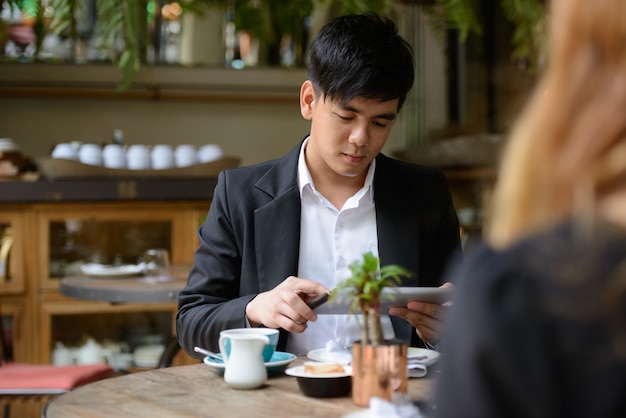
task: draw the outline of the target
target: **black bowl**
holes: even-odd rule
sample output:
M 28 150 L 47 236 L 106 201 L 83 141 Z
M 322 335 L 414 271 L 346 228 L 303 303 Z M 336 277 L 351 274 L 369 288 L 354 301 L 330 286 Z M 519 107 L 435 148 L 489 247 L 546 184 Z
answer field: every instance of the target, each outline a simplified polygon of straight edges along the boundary
M 286 370 L 286 374 L 296 377 L 300 389 L 303 394 L 310 397 L 324 398 L 335 397 L 341 397 L 350 395 L 352 386 L 352 378 L 349 369 L 346 373 L 310 374 L 304 373 L 303 366 L 297 366 Z

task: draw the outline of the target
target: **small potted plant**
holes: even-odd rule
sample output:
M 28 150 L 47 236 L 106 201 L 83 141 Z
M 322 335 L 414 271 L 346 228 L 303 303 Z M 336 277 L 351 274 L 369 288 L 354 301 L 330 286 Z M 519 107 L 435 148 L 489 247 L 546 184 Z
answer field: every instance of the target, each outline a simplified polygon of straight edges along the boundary
M 402 278 L 412 276 L 407 270 L 397 265 L 379 266 L 379 259 L 370 252 L 364 254 L 362 259 L 355 261 L 348 266 L 353 274 L 338 285 L 330 295 L 330 300 L 344 296 L 350 300 L 350 313 L 362 315 L 361 323 L 362 333 L 361 341 L 354 342 L 352 349 L 352 398 L 354 403 L 360 406 L 368 406 L 370 398 L 374 396 L 390 400 L 394 392 L 407 393 L 407 355 L 408 347 L 405 342 L 396 340 L 385 340 L 383 335 L 380 310 L 384 295 L 383 290 L 388 287 L 395 287 L 400 283 Z M 392 293 L 386 297 L 393 298 Z

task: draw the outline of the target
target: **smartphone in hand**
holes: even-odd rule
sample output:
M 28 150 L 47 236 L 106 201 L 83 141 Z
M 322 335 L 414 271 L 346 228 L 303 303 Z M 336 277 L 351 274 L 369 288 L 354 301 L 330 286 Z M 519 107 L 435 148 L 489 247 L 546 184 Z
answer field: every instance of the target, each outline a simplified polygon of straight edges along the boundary
M 308 305 L 311 309 L 315 309 L 320 306 L 327 302 L 330 295 L 330 291 L 327 292 L 322 294 L 313 299 L 309 302 L 307 303 Z

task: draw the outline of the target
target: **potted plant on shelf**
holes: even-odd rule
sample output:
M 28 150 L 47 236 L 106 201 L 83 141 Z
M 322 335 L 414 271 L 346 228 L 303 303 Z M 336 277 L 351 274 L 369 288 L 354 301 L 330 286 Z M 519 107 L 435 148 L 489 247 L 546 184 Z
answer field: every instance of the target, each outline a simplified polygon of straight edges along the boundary
M 390 400 L 394 392 L 407 393 L 407 355 L 408 347 L 405 342 L 397 340 L 385 340 L 383 335 L 380 311 L 384 288 L 397 286 L 401 282 L 401 278 L 412 276 L 407 270 L 397 265 L 379 266 L 379 259 L 370 252 L 364 254 L 362 260 L 357 260 L 350 264 L 351 275 L 337 286 L 330 295 L 330 300 L 344 296 L 350 300 L 350 313 L 362 315 L 361 321 L 362 335 L 361 340 L 353 343 L 352 350 L 352 398 L 354 403 L 360 406 L 368 406 L 370 398 L 374 396 Z

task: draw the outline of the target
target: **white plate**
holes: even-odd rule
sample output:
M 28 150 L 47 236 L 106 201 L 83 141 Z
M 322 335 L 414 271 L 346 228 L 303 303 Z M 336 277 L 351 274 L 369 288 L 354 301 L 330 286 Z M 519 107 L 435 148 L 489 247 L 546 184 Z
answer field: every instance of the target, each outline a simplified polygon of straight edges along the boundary
M 439 359 L 440 355 L 438 351 L 422 348 L 412 347 L 408 347 L 408 358 L 413 357 L 424 356 L 427 358 L 423 362 L 424 365 L 429 366 L 435 363 Z
M 408 357 L 412 357 L 425 356 L 426 358 L 423 362 L 427 367 L 435 363 L 438 359 L 440 355 L 438 351 L 421 348 L 413 347 L 408 347 L 407 353 Z M 322 362 L 334 362 L 340 358 L 333 356 L 333 353 L 328 353 L 326 348 L 321 348 L 312 350 L 307 353 L 307 357 L 312 360 Z
M 312 360 L 320 362 L 337 362 L 341 364 L 345 364 L 346 362 L 350 362 L 351 356 L 346 353 L 336 352 L 338 353 L 328 352 L 326 348 L 321 348 L 312 350 L 307 353 L 307 357 Z
M 98 263 L 90 263 L 79 266 L 82 273 L 92 277 L 125 277 L 143 274 L 144 267 L 143 264 L 133 265 L 123 265 L 117 266 L 97 264 Z
M 284 369 L 292 362 L 298 357 L 294 354 L 283 352 L 275 351 L 271 358 L 269 362 L 265 362 L 264 364 L 267 370 L 268 375 L 275 373 Z M 203 358 L 203 363 L 207 365 L 220 372 L 224 371 L 225 366 L 223 362 L 214 360 L 207 356 Z
M 324 378 L 343 377 L 352 375 L 352 368 L 349 366 L 343 366 L 345 372 L 343 373 L 338 372 L 332 373 L 306 373 L 304 370 L 304 365 L 300 365 L 286 369 L 285 374 L 296 377 Z
M 440 304 L 452 299 L 455 288 L 432 287 L 388 287 L 383 290 L 381 298 L 381 312 L 386 312 L 390 307 L 395 306 L 406 307 L 409 301 L 420 301 Z M 350 314 L 350 297 L 345 294 L 346 290 L 338 294 L 333 300 L 327 302 L 315 309 L 316 313 L 321 314 Z

